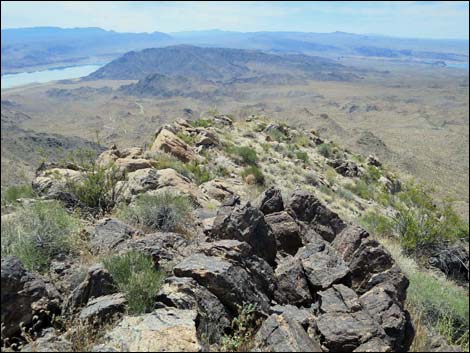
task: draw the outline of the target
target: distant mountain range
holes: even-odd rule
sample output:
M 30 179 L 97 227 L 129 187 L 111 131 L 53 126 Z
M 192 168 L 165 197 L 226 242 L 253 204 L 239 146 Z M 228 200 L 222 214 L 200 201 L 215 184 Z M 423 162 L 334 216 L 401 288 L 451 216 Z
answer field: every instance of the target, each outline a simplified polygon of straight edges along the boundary
M 463 61 L 468 61 L 469 40 L 439 40 L 396 38 L 374 35 L 360 35 L 342 32 L 326 33 L 282 32 L 231 32 L 216 30 L 207 31 L 179 32 L 167 34 L 158 32 L 148 33 L 122 33 L 95 28 L 76 28 L 66 29 L 54 27 L 36 27 L 34 28 L 7 29 L 1 30 L 1 74 L 30 70 L 53 65 L 72 65 L 110 61 L 129 51 L 183 44 L 205 47 L 217 47 L 260 50 L 271 53 L 316 55 L 335 58 L 339 56 L 361 56 L 394 58 Z
M 209 92 L 224 95 L 224 91 L 231 83 L 242 83 L 285 84 L 298 83 L 310 79 L 340 81 L 360 80 L 359 71 L 337 63 L 330 59 L 299 54 L 291 54 L 277 55 L 255 50 L 220 48 L 210 48 L 185 45 L 179 45 L 162 48 L 147 49 L 137 52 L 132 51 L 105 65 L 85 78 L 83 80 L 96 80 L 100 79 L 115 80 L 140 80 L 136 83 L 122 87 L 121 91 L 127 94 L 145 96 L 151 95 L 164 97 L 177 96 L 185 96 L 198 97 Z

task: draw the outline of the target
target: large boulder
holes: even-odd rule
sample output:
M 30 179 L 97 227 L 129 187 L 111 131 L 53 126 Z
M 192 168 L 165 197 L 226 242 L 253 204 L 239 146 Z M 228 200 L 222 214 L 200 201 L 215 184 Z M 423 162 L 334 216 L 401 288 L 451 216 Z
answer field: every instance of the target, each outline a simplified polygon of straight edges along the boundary
M 9 339 L 20 336 L 22 327 L 24 327 L 30 334 L 35 334 L 37 330 L 48 325 L 51 321 L 54 315 L 60 313 L 61 296 L 54 286 L 44 280 L 41 276 L 28 272 L 18 258 L 10 256 L 2 257 L 1 264 L 1 323 L 2 325 L 1 336 L 3 343 L 8 343 Z
M 271 213 L 283 211 L 284 209 L 284 204 L 281 191 L 279 188 L 273 186 L 268 189 L 264 191 L 257 202 L 259 209 L 266 215 Z
M 334 240 L 335 236 L 345 228 L 346 224 L 341 220 L 337 214 L 330 210 L 325 206 L 312 194 L 304 190 L 296 189 L 291 195 L 288 201 L 286 208 L 291 215 L 296 219 L 306 223 L 325 239 L 330 242 Z
M 219 343 L 226 330 L 230 328 L 231 320 L 231 315 L 217 297 L 204 287 L 200 285 L 192 278 L 188 278 L 168 277 L 157 295 L 157 305 L 162 305 L 179 309 L 188 309 L 197 311 L 199 318 L 199 324 L 197 328 L 199 336 L 204 338 L 210 344 Z
M 385 351 L 390 350 L 384 330 L 368 312 L 364 310 L 355 292 L 349 288 L 343 285 L 334 285 L 333 287 L 319 293 L 320 299 L 320 314 L 316 321 L 319 338 L 325 348 L 330 351 L 339 352 L 351 352 L 374 339 L 375 347 L 382 349 L 388 346 Z
M 334 168 L 336 172 L 344 176 L 349 177 L 357 177 L 361 175 L 361 172 L 358 166 L 358 165 L 353 162 L 346 160 L 337 159 L 333 160 L 328 160 L 327 164 Z
M 261 352 L 322 352 L 321 346 L 311 338 L 309 336 L 300 324 L 285 314 L 272 314 L 263 322 L 254 339 L 254 351 Z
M 195 152 L 183 141 L 179 138 L 172 132 L 166 129 L 161 129 L 156 133 L 156 138 L 150 150 L 154 152 L 163 151 L 169 153 L 173 155 L 179 159 L 184 162 L 188 162 L 197 158 Z
M 141 158 L 136 159 L 130 158 L 118 158 L 115 162 L 116 167 L 118 168 L 121 173 L 128 173 L 147 168 L 152 168 L 152 164 L 149 160 Z
M 201 345 L 198 339 L 196 330 L 197 322 L 197 312 L 193 310 L 184 310 L 173 308 L 160 308 L 150 313 L 138 316 L 125 316 L 123 319 L 116 327 L 106 334 L 103 341 L 107 343 L 93 347 L 93 351 L 98 352 L 104 351 L 133 352 L 160 352 L 164 351 L 175 352 L 197 352 L 201 350 Z
M 103 296 L 90 300 L 84 308 L 80 311 L 79 315 L 79 319 L 93 325 L 100 325 L 104 323 L 115 319 L 119 316 L 124 313 L 127 301 L 122 293 L 114 294 Z
M 190 255 L 189 242 L 182 236 L 180 234 L 168 232 L 158 232 L 156 233 L 148 234 L 143 237 L 132 239 L 127 242 L 126 248 L 133 249 L 147 254 L 151 256 L 156 267 L 156 268 L 165 267 L 170 264 L 179 262 L 186 256 Z
M 325 289 L 334 284 L 340 283 L 349 284 L 350 282 L 350 272 L 348 267 L 344 261 L 328 243 L 324 241 L 320 241 L 311 243 L 300 249 L 295 256 L 301 263 L 310 286 L 314 290 L 320 290 Z
M 234 312 L 238 312 L 245 303 L 256 304 L 258 309 L 267 313 L 270 303 L 270 299 L 267 294 L 263 291 L 263 283 L 257 283 L 246 269 L 240 264 L 221 258 L 198 253 L 190 256 L 175 266 L 173 270 L 174 274 L 179 277 L 189 277 L 193 279 L 202 286 L 206 288 L 212 293 L 227 307 Z
M 283 212 L 271 213 L 265 216 L 265 222 L 269 225 L 276 240 L 277 250 L 283 255 L 287 254 L 291 255 L 295 255 L 299 248 L 303 246 L 303 232 L 302 228 L 289 213 L 282 211 Z
M 114 218 L 104 218 L 97 222 L 91 232 L 91 240 L 90 240 L 92 251 L 95 253 L 106 253 L 117 250 L 122 249 L 127 241 L 140 232 L 131 226 L 126 224 L 119 220 Z
M 72 292 L 66 302 L 65 305 L 68 311 L 72 312 L 76 310 L 80 307 L 87 304 L 90 299 L 112 294 L 117 292 L 117 287 L 111 275 L 102 264 L 97 264 L 90 267 L 85 278 Z
M 306 276 L 300 260 L 292 257 L 285 257 L 278 265 L 275 271 L 275 275 L 277 287 L 274 296 L 276 301 L 281 304 L 306 305 L 313 302 L 313 299 L 309 289 Z
M 228 206 L 220 209 L 214 221 L 212 228 L 209 233 L 210 237 L 214 239 L 235 239 L 240 241 L 244 241 L 251 245 L 258 255 L 266 260 L 268 263 L 273 264 L 276 257 L 277 248 L 276 241 L 269 226 L 265 221 L 263 213 L 254 207 L 253 208 L 249 202 L 242 205 L 233 207 Z
M 76 196 L 71 193 L 68 184 L 71 182 L 78 183 L 83 180 L 84 175 L 83 172 L 77 169 L 70 169 L 56 166 L 47 169 L 41 168 L 36 171 L 36 175 L 32 183 L 33 189 L 41 196 L 47 199 L 55 199 L 63 202 L 68 206 L 75 206 L 79 202 Z

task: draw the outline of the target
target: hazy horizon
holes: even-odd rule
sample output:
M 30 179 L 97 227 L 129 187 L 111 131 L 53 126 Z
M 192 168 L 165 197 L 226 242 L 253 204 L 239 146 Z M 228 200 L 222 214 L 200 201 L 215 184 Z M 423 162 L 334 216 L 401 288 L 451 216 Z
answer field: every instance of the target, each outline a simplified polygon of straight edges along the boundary
M 1 5 L 2 13 L 2 29 L 10 29 L 44 27 L 75 28 L 99 28 L 116 32 L 139 33 L 163 32 L 170 33 L 220 30 L 230 32 L 293 32 L 324 33 L 345 32 L 354 34 L 416 39 L 431 39 L 468 40 L 469 25 L 468 14 L 469 7 L 466 1 L 442 2 L 437 1 L 415 2 L 271 2 L 111 2 L 39 2 L 3 1 Z

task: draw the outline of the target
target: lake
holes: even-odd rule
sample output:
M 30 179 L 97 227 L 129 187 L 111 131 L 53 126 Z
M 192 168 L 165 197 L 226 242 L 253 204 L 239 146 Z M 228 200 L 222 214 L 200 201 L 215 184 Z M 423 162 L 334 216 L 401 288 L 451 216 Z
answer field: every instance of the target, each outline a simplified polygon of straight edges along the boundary
M 45 83 L 51 81 L 83 77 L 95 71 L 103 65 L 82 65 L 80 66 L 76 66 L 57 69 L 52 69 L 40 71 L 19 73 L 15 74 L 7 74 L 1 76 L 1 88 L 4 89 L 35 83 Z

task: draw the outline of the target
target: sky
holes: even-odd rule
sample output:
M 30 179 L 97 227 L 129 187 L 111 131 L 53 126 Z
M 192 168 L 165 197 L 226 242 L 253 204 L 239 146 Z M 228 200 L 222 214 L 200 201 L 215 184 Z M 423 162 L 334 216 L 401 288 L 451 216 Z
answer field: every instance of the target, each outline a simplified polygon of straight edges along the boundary
M 170 32 L 217 29 L 243 32 L 262 31 L 281 31 L 328 32 L 341 31 L 360 34 L 377 34 L 398 37 L 423 38 L 444 38 L 469 39 L 469 3 L 465 1 L 407 1 L 397 2 L 391 1 L 377 2 L 373 1 L 343 2 L 305 2 L 299 1 L 259 2 L 255 1 L 235 2 L 185 2 L 157 1 L 153 2 L 137 1 L 98 1 L 94 2 L 80 1 L 60 1 L 56 2 L 40 1 L 1 1 L 1 29 L 12 28 L 42 26 L 75 27 L 95 27 L 122 32 Z

